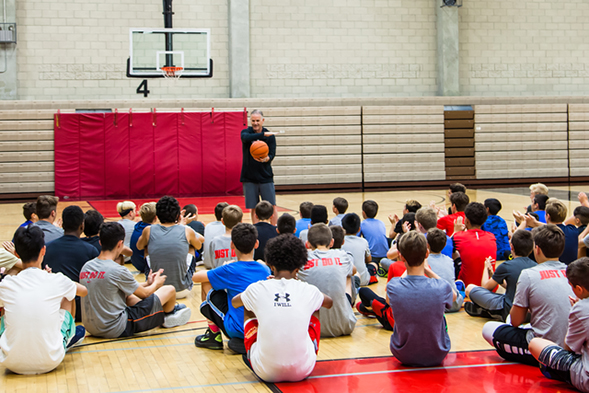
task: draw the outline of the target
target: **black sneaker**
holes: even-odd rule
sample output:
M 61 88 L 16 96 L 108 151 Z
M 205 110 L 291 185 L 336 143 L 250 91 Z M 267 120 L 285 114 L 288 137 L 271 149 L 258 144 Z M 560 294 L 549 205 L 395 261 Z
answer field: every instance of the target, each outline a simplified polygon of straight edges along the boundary
M 486 310 L 480 307 L 472 302 L 468 302 L 464 303 L 464 308 L 467 314 L 474 317 L 493 318 L 493 316 Z
M 378 266 L 380 267 L 377 270 L 377 275 L 382 278 L 386 278 L 388 275 L 388 271 L 384 268 L 382 266 Z
M 76 326 L 76 332 L 74 336 L 67 345 L 68 350 L 73 347 L 80 344 L 84 341 L 86 331 L 84 327 L 80 325 Z
M 246 354 L 246 348 L 245 350 L 244 340 L 239 338 L 230 338 L 228 345 L 231 350 L 239 354 Z
M 213 350 L 223 350 L 223 341 L 222 337 L 221 332 L 213 333 L 209 327 L 205 333 L 205 334 L 197 336 L 195 339 L 195 347 L 205 348 Z

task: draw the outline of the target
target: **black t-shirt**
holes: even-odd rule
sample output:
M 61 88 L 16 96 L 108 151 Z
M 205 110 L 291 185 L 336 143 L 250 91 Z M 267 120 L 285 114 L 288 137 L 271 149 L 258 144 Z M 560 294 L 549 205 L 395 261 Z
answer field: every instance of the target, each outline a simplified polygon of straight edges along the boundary
M 276 140 L 274 135 L 270 136 L 264 136 L 264 132 L 270 132 L 265 128 L 263 128 L 261 133 L 256 133 L 251 126 L 241 131 L 242 149 L 243 158 L 240 182 L 263 183 L 273 183 L 273 173 L 271 164 L 276 152 Z M 251 155 L 249 150 L 252 143 L 257 140 L 263 141 L 268 145 L 269 151 L 268 156 L 270 160 L 267 162 L 260 162 L 255 160 Z
M 259 222 L 254 225 L 258 232 L 258 238 L 259 244 L 258 248 L 254 251 L 254 260 L 260 259 L 265 261 L 264 251 L 267 242 L 272 238 L 278 236 L 276 227 L 268 223 L 264 222 Z
M 528 268 L 536 266 L 537 263 L 526 257 L 519 257 L 512 260 L 505 261 L 497 267 L 492 277 L 493 280 L 500 284 L 506 281 L 505 303 L 511 308 L 515 294 L 517 282 L 522 270 Z

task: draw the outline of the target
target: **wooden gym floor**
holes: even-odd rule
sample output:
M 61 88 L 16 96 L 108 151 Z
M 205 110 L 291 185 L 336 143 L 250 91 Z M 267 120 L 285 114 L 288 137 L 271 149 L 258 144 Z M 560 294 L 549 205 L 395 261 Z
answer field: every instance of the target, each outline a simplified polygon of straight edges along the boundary
M 195 286 L 190 296 L 179 301 L 192 308 L 192 319 L 187 325 L 171 329 L 157 329 L 130 339 L 106 340 L 87 337 L 82 345 L 70 351 L 57 369 L 47 374 L 35 376 L 16 376 L 0 366 L 0 392 L 150 392 L 163 391 L 186 392 L 212 391 L 219 392 L 270 392 L 266 385 L 258 381 L 254 375 L 231 350 L 213 351 L 193 347 L 194 336 L 203 333 L 207 325 L 199 311 L 201 300 L 199 284 Z M 426 206 L 431 201 L 447 207 L 445 190 L 376 192 L 365 193 L 278 195 L 276 204 L 297 217 L 298 206 L 303 200 L 326 205 L 331 211 L 333 197 L 344 196 L 350 204 L 348 212 L 361 213 L 361 203 L 367 199 L 376 200 L 380 205 L 378 217 L 390 228 L 387 214 L 396 213 L 400 216 L 405 200 L 416 199 Z M 389 341 L 391 333 L 380 328 L 377 321 L 357 314 L 358 322 L 352 336 L 320 340 L 319 360 L 390 356 Z M 468 317 L 463 309 L 457 313 L 446 315 L 453 351 L 491 349 L 482 338 L 481 331 L 485 319 Z M 511 210 L 523 210 L 530 202 L 528 189 L 526 185 L 518 189 L 468 190 L 471 201 L 481 202 L 490 197 L 498 198 L 504 206 L 500 214 L 510 225 L 513 221 Z M 0 241 L 9 240 L 17 227 L 23 222 L 22 203 L 0 205 Z M 579 204 L 576 197 L 582 186 L 550 187 L 550 195 L 566 202 L 570 213 Z M 59 202 L 58 217 L 64 207 L 76 203 L 84 210 L 91 208 L 89 202 Z M 386 280 L 381 278 L 379 284 L 371 287 L 383 296 Z M 214 220 L 214 215 L 209 214 L 198 217 L 204 224 Z M 249 214 L 244 214 L 244 221 L 249 221 Z

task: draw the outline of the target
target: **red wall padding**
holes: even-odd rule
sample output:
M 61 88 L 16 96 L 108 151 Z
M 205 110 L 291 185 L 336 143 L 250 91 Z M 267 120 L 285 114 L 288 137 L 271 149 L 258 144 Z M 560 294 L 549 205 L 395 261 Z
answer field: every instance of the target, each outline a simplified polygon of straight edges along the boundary
M 247 126 L 247 116 L 244 112 L 176 113 L 116 113 L 55 114 L 55 192 L 57 196 L 73 199 L 160 197 L 167 194 L 179 197 L 202 196 L 241 195 L 243 190 L 239 181 L 242 160 L 240 131 Z

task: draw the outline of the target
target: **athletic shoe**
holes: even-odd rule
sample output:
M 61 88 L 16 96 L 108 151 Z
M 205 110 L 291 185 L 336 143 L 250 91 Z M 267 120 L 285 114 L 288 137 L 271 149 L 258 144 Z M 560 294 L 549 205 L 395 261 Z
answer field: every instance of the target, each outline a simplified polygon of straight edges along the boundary
M 209 327 L 204 335 L 198 335 L 195 339 L 195 343 L 194 341 L 196 347 L 205 348 L 213 350 L 223 350 L 223 341 L 222 337 L 221 332 L 213 333 Z
M 461 280 L 456 280 L 455 283 L 456 288 L 460 293 L 465 292 L 465 285 L 463 281 Z
M 377 271 L 377 275 L 380 277 L 385 278 L 388 276 L 388 272 L 381 266 L 380 265 Z
M 379 281 L 377 276 L 370 276 L 369 282 L 368 285 L 370 285 L 378 283 Z
M 368 310 L 365 307 L 362 303 L 363 302 L 358 302 L 356 305 L 356 310 L 361 314 L 367 317 L 375 317 L 376 315 L 375 313 Z
M 231 350 L 239 354 L 246 354 L 246 348 L 245 350 L 244 340 L 239 338 L 230 338 L 228 345 Z
M 76 332 L 74 336 L 67 345 L 68 350 L 73 347 L 81 344 L 84 340 L 86 331 L 84 327 L 80 325 L 76 327 Z
M 187 307 L 183 304 L 176 304 L 172 312 L 168 313 L 165 313 L 164 322 L 162 326 L 166 328 L 170 328 L 186 324 L 190 320 L 191 314 L 191 309 Z
M 474 317 L 493 318 L 493 316 L 486 310 L 480 307 L 472 302 L 465 302 L 464 304 L 464 308 L 467 314 Z

